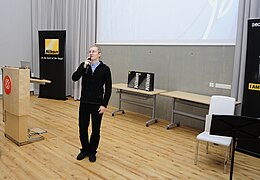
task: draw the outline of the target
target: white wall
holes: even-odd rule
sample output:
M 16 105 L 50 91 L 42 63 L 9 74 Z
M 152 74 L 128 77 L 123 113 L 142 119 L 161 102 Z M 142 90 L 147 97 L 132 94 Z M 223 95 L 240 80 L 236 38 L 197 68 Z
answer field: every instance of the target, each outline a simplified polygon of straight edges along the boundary
M 101 46 L 102 54 L 102 60 L 111 67 L 113 83 L 126 83 L 129 70 L 145 71 L 155 73 L 155 88 L 169 90 L 169 91 L 176 90 L 208 95 L 225 95 L 230 96 L 230 89 L 224 89 L 209 87 L 209 82 L 227 84 L 231 85 L 233 70 L 234 50 L 234 46 L 139 46 L 123 46 L 117 45 L 107 46 Z M 171 114 L 171 99 L 160 96 L 158 96 L 157 100 L 156 117 L 162 119 L 170 120 Z M 179 116 L 176 121 L 181 121 L 182 125 L 186 124 L 189 126 L 201 129 L 204 127 L 204 121 L 199 121 L 195 119 L 190 119 L 183 116 Z M 146 108 L 141 108 L 134 105 L 123 103 L 122 108 L 144 114 L 151 115 L 151 111 Z M 184 111 L 196 113 L 194 114 L 204 116 L 205 112 L 199 112 L 203 109 L 191 106 Z M 118 95 L 114 90 L 109 104 L 112 106 L 118 107 Z
M 0 47 L 1 51 L 0 56 L 0 67 L 7 66 L 20 66 L 20 61 L 22 60 L 31 61 L 32 57 L 32 49 L 31 26 L 31 0 L 1 0 L 0 11 L 0 20 L 1 24 L 0 31 Z M 0 76 L 1 78 L 0 83 L 0 94 L 2 94 L 2 71 L 0 71 Z
M 6 65 L 19 66 L 21 60 L 31 61 L 32 57 L 32 49 L 31 26 L 31 0 L 1 0 L 0 11 L 0 20 L 1 24 L 0 33 L 0 47 L 1 51 L 0 56 L 0 66 L 2 67 Z

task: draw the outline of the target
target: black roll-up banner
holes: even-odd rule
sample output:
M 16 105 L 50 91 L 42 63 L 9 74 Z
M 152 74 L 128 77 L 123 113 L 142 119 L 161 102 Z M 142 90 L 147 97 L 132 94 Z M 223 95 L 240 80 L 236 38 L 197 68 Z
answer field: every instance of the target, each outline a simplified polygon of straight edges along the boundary
M 245 73 L 244 90 L 243 96 L 242 113 L 243 116 L 258 117 L 260 117 L 260 108 L 259 110 L 260 104 L 260 19 L 249 19 L 248 22 L 247 48 Z
M 41 98 L 48 98 L 53 99 L 66 100 L 66 69 L 65 52 L 65 48 L 66 30 L 47 30 L 45 31 L 39 31 L 39 56 L 40 64 L 40 78 L 49 80 L 52 82 L 44 85 L 40 85 L 40 89 L 39 96 Z
M 242 108 L 242 115 L 245 116 L 257 118 L 260 118 L 260 19 L 249 19 L 248 22 L 247 46 L 246 62 L 245 73 L 244 88 Z M 237 145 L 237 150 L 244 153 L 251 155 L 255 155 L 260 153 L 260 147 L 259 149 L 260 139 L 247 139 L 239 138 Z M 248 132 L 245 129 L 245 132 L 249 133 L 253 132 L 254 130 L 258 130 L 256 125 L 255 128 L 257 129 L 248 129 Z

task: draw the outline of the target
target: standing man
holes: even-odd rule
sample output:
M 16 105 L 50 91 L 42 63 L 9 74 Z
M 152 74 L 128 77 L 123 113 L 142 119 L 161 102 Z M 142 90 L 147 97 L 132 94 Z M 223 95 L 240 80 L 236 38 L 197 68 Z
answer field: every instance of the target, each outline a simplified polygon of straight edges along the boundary
M 81 160 L 88 156 L 90 162 L 96 162 L 96 154 L 100 139 L 100 132 L 102 117 L 106 109 L 111 95 L 112 89 L 112 81 L 110 68 L 101 61 L 100 60 L 101 55 L 101 51 L 99 47 L 94 45 L 89 48 L 89 57 L 83 62 L 79 66 L 72 76 L 72 81 L 78 81 L 82 76 L 82 86 L 80 102 L 79 113 L 79 130 L 80 140 L 82 148 L 80 152 L 77 157 L 77 160 Z M 91 114 L 92 132 L 89 140 L 88 129 L 90 118 Z

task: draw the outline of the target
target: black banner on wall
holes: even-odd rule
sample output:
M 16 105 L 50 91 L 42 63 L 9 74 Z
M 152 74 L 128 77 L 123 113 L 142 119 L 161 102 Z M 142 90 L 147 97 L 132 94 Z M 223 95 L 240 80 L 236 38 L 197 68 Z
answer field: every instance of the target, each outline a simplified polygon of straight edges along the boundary
M 51 84 L 40 85 L 40 89 L 39 96 L 41 98 L 48 98 L 55 99 L 66 100 L 66 71 L 65 50 L 65 46 L 66 30 L 53 30 L 51 31 L 39 31 L 39 46 L 40 74 L 40 78 L 51 80 Z
M 247 46 L 246 63 L 245 76 L 244 91 L 243 95 L 242 114 L 244 116 L 256 117 L 260 117 L 260 109 L 259 111 L 260 103 L 260 19 L 252 19 L 248 20 L 248 25 Z
M 242 115 L 256 118 L 260 118 L 260 109 L 259 111 L 260 103 L 260 19 L 249 19 L 248 22 L 247 48 L 246 61 L 245 77 L 243 98 L 242 111 Z M 251 155 L 255 155 L 260 152 L 258 147 L 259 143 L 259 139 L 246 139 L 240 138 L 236 149 L 244 153 Z M 255 131 L 259 127 L 255 126 L 256 129 L 254 129 L 243 130 L 249 134 Z

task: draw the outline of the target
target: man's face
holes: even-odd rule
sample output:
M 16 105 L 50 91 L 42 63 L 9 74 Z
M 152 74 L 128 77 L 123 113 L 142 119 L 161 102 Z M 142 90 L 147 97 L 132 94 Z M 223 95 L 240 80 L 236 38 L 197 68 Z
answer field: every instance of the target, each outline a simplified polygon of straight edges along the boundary
M 96 60 L 100 58 L 101 54 L 102 53 L 98 52 L 98 48 L 96 47 L 91 47 L 89 50 L 89 56 L 91 59 L 92 60 Z

